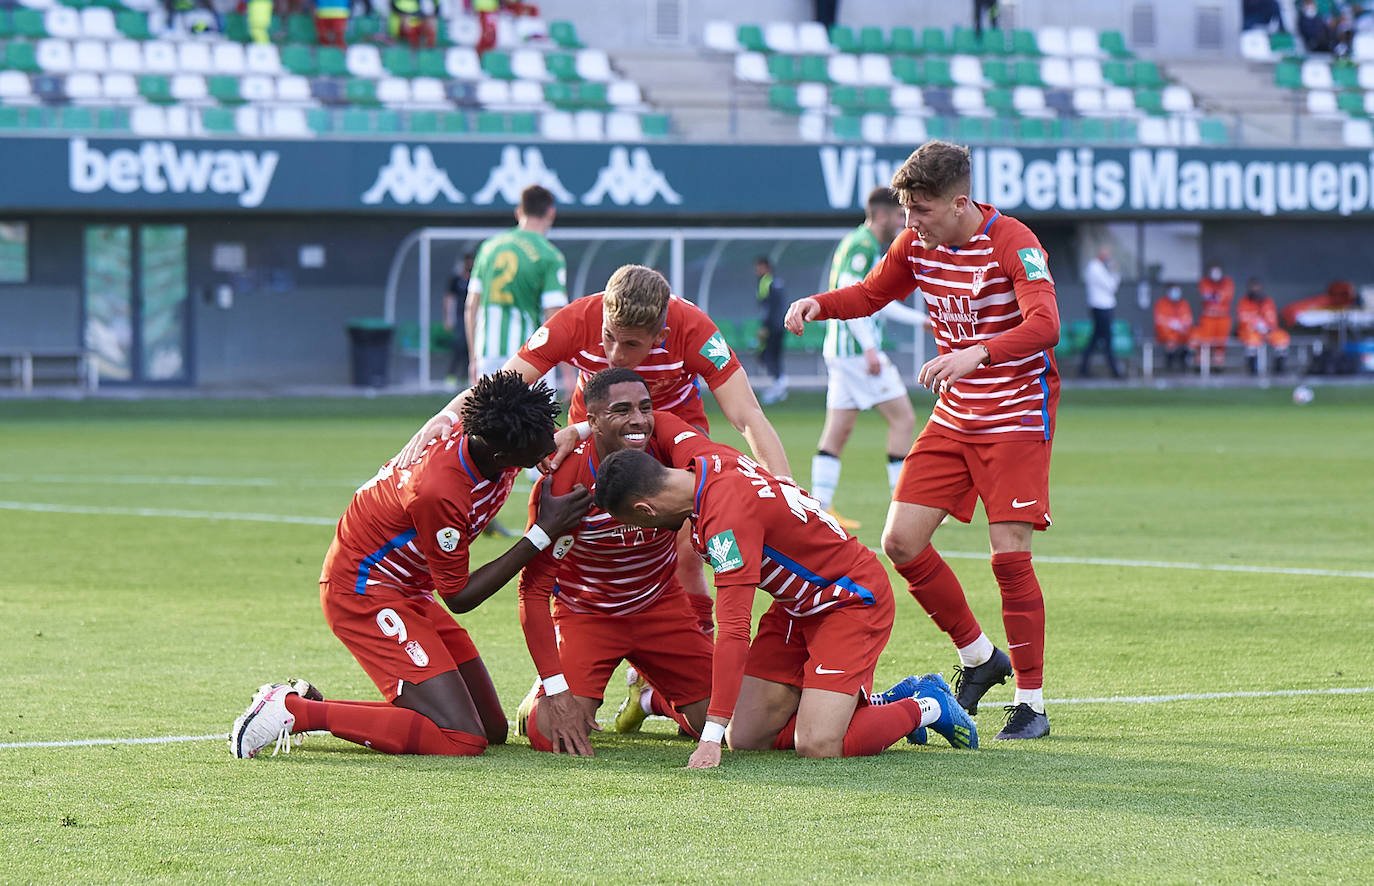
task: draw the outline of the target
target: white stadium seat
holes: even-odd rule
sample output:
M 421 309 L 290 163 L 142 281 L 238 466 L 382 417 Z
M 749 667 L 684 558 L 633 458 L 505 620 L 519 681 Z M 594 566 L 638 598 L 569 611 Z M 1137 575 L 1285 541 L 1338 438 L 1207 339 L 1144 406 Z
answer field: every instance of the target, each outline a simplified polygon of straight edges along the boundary
M 61 39 L 49 38 L 38 41 L 35 51 L 37 64 L 45 73 L 66 73 L 72 70 L 73 64 L 71 45 L 68 41 Z
M 76 41 L 73 47 L 73 68 L 77 70 L 102 73 L 110 69 L 107 45 L 104 41 L 87 39 Z
M 1078 58 L 1073 60 L 1071 64 L 1071 75 L 1074 88 L 1086 87 L 1091 88 L 1103 88 L 1105 84 L 1102 74 L 1101 63 L 1095 59 Z
M 860 56 L 859 60 L 860 70 L 860 79 L 863 84 L 873 86 L 889 86 L 895 83 L 889 58 L 885 55 L 874 53 L 867 53 Z
M 610 83 L 607 92 L 607 100 L 614 107 L 624 109 L 641 107 L 643 103 L 642 93 L 638 84 L 629 80 L 621 80 Z
M 1356 33 L 1352 43 L 1351 58 L 1357 62 L 1367 62 L 1374 61 L 1374 31 L 1364 30 Z
M 304 76 L 290 74 L 277 77 L 276 87 L 277 101 L 284 103 L 304 104 L 313 102 L 309 80 Z
M 1099 35 L 1095 29 L 1082 26 L 1075 26 L 1068 29 L 1067 42 L 1069 55 L 1080 58 L 1101 58 L 1104 54 L 1100 46 Z
M 309 128 L 304 109 L 300 107 L 277 107 L 272 109 L 270 119 L 271 135 L 282 137 L 306 137 L 312 134 Z
M 130 114 L 130 128 L 133 134 L 146 137 L 159 137 L 168 134 L 166 115 L 163 107 L 156 105 L 145 105 L 134 107 Z
M 858 85 L 861 81 L 859 62 L 857 56 L 850 54 L 834 54 L 827 59 L 827 74 L 831 80 L 838 84 L 845 85 Z
M 908 145 L 918 145 L 927 140 L 927 130 L 924 118 L 909 116 L 897 116 L 892 119 L 889 126 L 888 139 L 889 143 Z
M 1357 71 L 1358 84 L 1364 91 L 1374 91 L 1374 63 L 1366 63 L 1359 65 Z
M 32 98 L 32 86 L 29 76 L 24 72 L 12 70 L 0 70 L 0 99 L 13 100 L 17 99 L 23 101 Z
M 1268 32 L 1263 29 L 1249 29 L 1241 33 L 1239 41 L 1240 54 L 1247 60 L 1266 63 L 1274 61 L 1275 57 L 1271 47 Z
M 453 43 L 464 47 L 475 47 L 480 40 L 481 32 L 480 23 L 475 16 L 467 15 L 451 16 L 448 27 L 448 36 Z
M 376 97 L 382 104 L 390 106 L 404 106 L 410 102 L 410 87 L 408 79 L 388 76 L 378 80 L 376 84 Z
M 347 47 L 345 59 L 346 68 L 352 76 L 361 78 L 374 79 L 385 75 L 379 52 L 376 46 L 369 44 L 354 44 Z
M 258 137 L 262 134 L 261 115 L 258 107 L 250 105 L 243 105 L 234 110 L 235 129 L 241 136 Z
M 829 38 L 829 34 L 826 28 L 818 22 L 809 21 L 798 24 L 796 30 L 796 43 L 798 52 L 809 54 L 827 54 L 834 51 Z
M 275 78 L 265 75 L 249 75 L 241 78 L 239 82 L 239 89 L 240 95 L 246 102 L 260 103 L 269 102 L 276 99 Z
M 203 101 L 209 96 L 205 78 L 199 74 L 175 74 L 170 81 L 170 89 L 172 97 L 179 101 L 190 102 Z
M 964 116 L 984 116 L 992 112 L 986 106 L 984 91 L 980 88 L 971 86 L 959 86 L 950 91 L 950 99 L 955 111 Z
M 762 29 L 763 39 L 765 44 L 771 51 L 785 53 L 794 53 L 799 52 L 795 25 L 791 22 L 783 21 L 775 21 L 765 24 Z
M 227 75 L 242 75 L 246 70 L 246 56 L 243 45 L 236 42 L 225 41 L 214 45 L 213 54 L 214 69 L 218 74 Z
M 1014 109 L 1024 116 L 1052 116 L 1053 112 L 1047 108 L 1044 92 L 1040 87 L 1027 85 L 1020 85 L 1013 88 L 1012 93 L 1012 104 Z
M 516 78 L 537 81 L 542 81 L 550 79 L 545 62 L 544 54 L 540 51 L 528 49 L 520 49 L 510 54 L 511 69 Z
M 81 103 L 101 99 L 102 93 L 99 75 L 92 72 L 77 72 L 69 75 L 65 78 L 64 89 L 68 98 L 75 102 Z
M 479 58 L 473 49 L 465 46 L 449 47 L 445 55 L 445 68 L 450 77 L 458 80 L 469 81 L 475 81 L 484 77 L 480 64 Z
M 176 72 L 178 63 L 176 50 L 173 44 L 160 40 L 154 40 L 143 43 L 143 65 L 145 73 L 170 74 Z
M 1058 89 L 1068 89 L 1073 87 L 1072 68 L 1068 61 L 1062 58 L 1046 58 L 1041 61 L 1040 72 L 1041 79 L 1048 87 Z
M 922 90 L 918 87 L 902 84 L 893 87 L 890 94 L 890 100 L 893 106 L 900 114 L 921 114 L 927 111 Z
M 512 105 L 524 109 L 538 109 L 546 106 L 542 85 L 538 81 L 526 80 L 517 80 L 510 83 L 510 101 Z
M 1366 92 L 1363 99 L 1363 103 L 1366 114 L 1374 113 L 1374 92 Z
M 1164 87 L 1161 96 L 1162 108 L 1171 113 L 1190 113 L 1195 110 L 1194 100 L 1190 91 L 1184 86 L 1175 84 Z
M 1301 74 L 1303 87 L 1307 89 L 1328 90 L 1334 88 L 1334 83 L 1330 63 L 1324 59 L 1309 58 L 1302 63 Z
M 47 34 L 52 37 L 66 39 L 75 39 L 82 36 L 80 15 L 78 10 L 65 6 L 54 6 L 44 13 L 44 28 Z
M 143 54 L 141 46 L 137 41 L 129 40 L 118 40 L 107 45 L 108 70 L 132 73 L 138 73 L 143 71 Z
M 187 73 L 209 74 L 216 73 L 210 44 L 202 42 L 188 40 L 180 43 L 177 50 L 178 56 L 178 67 L 180 71 Z
M 798 105 L 804 109 L 813 110 L 821 110 L 828 106 L 828 90 L 825 85 L 817 83 L 803 83 L 798 86 L 797 95 Z
M 956 84 L 963 86 L 971 86 L 982 87 L 985 83 L 980 59 L 971 55 L 957 54 L 950 57 L 949 62 L 950 76 Z
M 479 81 L 476 85 L 475 96 L 477 103 L 484 107 L 496 109 L 509 106 L 511 102 L 510 87 L 506 81 L 491 79 Z
M 1115 116 L 1135 116 L 1137 112 L 1133 90 L 1125 87 L 1111 87 L 1103 91 L 1103 109 L 1105 113 Z
M 613 112 L 607 114 L 605 120 L 605 131 L 607 140 L 619 142 L 644 140 L 641 120 L 638 114 L 627 112 Z
M 539 120 L 540 132 L 544 138 L 557 141 L 569 141 L 574 140 L 576 134 L 573 116 L 570 112 L 556 110 L 547 112 L 541 115 Z
M 105 100 L 117 103 L 132 103 L 141 101 L 138 91 L 137 81 L 131 73 L 113 72 L 104 75 L 102 79 L 102 93 Z
M 734 57 L 734 72 L 736 79 L 744 82 L 763 83 L 771 82 L 772 78 L 767 66 L 767 59 L 762 53 L 752 52 L 743 52 Z
M 275 75 L 282 73 L 279 50 L 275 44 L 262 44 L 254 43 L 247 46 L 245 52 L 246 70 L 252 73 Z M 370 48 L 376 54 L 376 47 L 350 47 L 349 52 L 356 48 Z
M 1055 57 L 1061 57 L 1069 55 L 1068 36 L 1064 28 L 1053 26 L 1047 26 L 1039 29 L 1036 33 L 1036 43 L 1041 52 L 1048 56 Z
M 809 112 L 800 115 L 798 125 L 798 134 L 802 141 L 811 142 L 819 142 L 825 140 L 827 116 L 823 113 Z
M 1306 93 L 1307 112 L 1314 116 L 1343 116 L 1338 109 L 1335 93 L 1328 90 L 1312 90 Z
M 607 82 L 615 76 L 610 65 L 609 57 L 605 51 L 597 49 L 582 49 L 577 52 L 575 59 L 575 69 L 578 75 L 585 80 L 597 82 Z
M 447 108 L 451 104 L 445 95 L 443 82 L 437 78 L 431 77 L 416 77 L 411 80 L 412 104 L 441 108 Z
M 1346 146 L 1354 148 L 1369 148 L 1374 147 L 1374 131 L 1371 127 L 1371 122 L 1366 119 L 1346 119 L 1343 124 L 1343 139 Z
M 574 112 L 574 125 L 576 133 L 578 139 L 584 141 L 602 141 L 605 136 L 603 115 L 600 111 L 585 109 Z
M 888 120 L 884 114 L 870 113 L 862 116 L 860 123 L 861 127 L 861 136 L 865 142 L 879 144 L 885 143 L 887 139 Z
M 732 22 L 715 20 L 706 22 L 703 33 L 703 44 L 706 49 L 718 52 L 731 53 L 738 53 L 741 48 L 737 36 L 737 26 Z
M 1138 129 L 1138 137 L 1141 143 L 1154 146 L 1171 144 L 1173 141 L 1168 124 L 1168 120 L 1164 118 L 1147 116 L 1140 121 Z
M 1089 116 L 1100 116 L 1104 110 L 1103 95 L 1101 90 L 1090 88 L 1078 88 L 1073 91 L 1072 100 L 1074 111 L 1079 114 Z
M 114 13 L 111 9 L 101 6 L 90 6 L 80 10 L 81 32 L 84 37 L 106 40 L 117 39 L 121 36 L 117 29 Z

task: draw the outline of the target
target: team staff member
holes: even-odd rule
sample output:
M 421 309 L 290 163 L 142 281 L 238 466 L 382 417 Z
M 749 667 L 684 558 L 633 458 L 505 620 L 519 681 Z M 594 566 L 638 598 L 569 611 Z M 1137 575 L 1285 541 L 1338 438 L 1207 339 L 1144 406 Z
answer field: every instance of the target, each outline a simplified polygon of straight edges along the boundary
M 1031 531 L 1050 526 L 1048 478 L 1059 378 L 1052 351 L 1059 337 L 1058 310 L 1046 253 L 1027 226 L 971 199 L 970 153 L 964 147 L 933 140 L 918 148 L 894 174 L 891 185 L 906 211 L 906 227 L 879 264 L 861 283 L 795 301 L 788 311 L 788 329 L 799 335 L 807 321 L 870 315 L 917 286 L 925 298 L 940 354 L 922 367 L 918 380 L 939 395 L 931 416 L 906 459 L 883 533 L 882 548 L 908 582 L 912 594 L 956 644 L 962 666 L 956 684 L 959 701 L 972 715 L 985 692 L 1015 671 L 1017 695 L 999 739 L 1036 738 L 1049 734 L 1043 700 L 1044 604 L 1031 561 Z M 988 517 L 993 569 L 1001 594 L 1010 655 L 994 647 L 972 613 L 957 578 L 929 542 L 947 513 L 967 523 L 980 497 Z

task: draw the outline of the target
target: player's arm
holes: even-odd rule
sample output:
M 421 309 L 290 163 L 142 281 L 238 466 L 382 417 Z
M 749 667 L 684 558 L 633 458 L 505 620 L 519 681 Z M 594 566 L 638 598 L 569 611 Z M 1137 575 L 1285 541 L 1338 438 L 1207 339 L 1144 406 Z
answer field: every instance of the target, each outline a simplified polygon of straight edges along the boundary
M 735 429 L 743 435 L 755 459 L 776 476 L 790 476 L 791 472 L 781 440 L 764 413 L 748 381 L 747 374 L 742 370 L 732 374 L 712 389 L 723 414 Z
M 749 649 L 753 584 L 739 583 L 717 576 L 716 582 L 717 616 L 717 633 L 712 669 L 712 692 L 705 725 L 697 748 L 689 759 L 688 768 L 711 768 L 720 764 L 723 734 L 733 714 L 739 694 Z
M 905 231 L 893 243 L 881 261 L 859 282 L 795 301 L 789 307 L 785 321 L 786 329 L 800 336 L 806 322 L 828 319 L 846 319 L 872 315 L 889 302 L 905 298 L 912 289 L 912 274 L 905 256 L 907 247 L 914 235 L 912 231 Z
M 1001 267 L 1007 270 L 1013 285 L 1014 293 L 1022 318 L 1020 324 L 983 342 L 990 364 L 1015 361 L 1052 348 L 1059 342 L 1060 322 L 1053 279 L 1046 273 L 1033 280 L 1028 279 L 1027 267 L 1018 254 L 1019 249 L 1032 248 L 1039 249 L 1048 263 L 1048 257 L 1038 241 L 1029 235 L 1025 241 L 1012 241 L 1003 245 L 998 260 Z

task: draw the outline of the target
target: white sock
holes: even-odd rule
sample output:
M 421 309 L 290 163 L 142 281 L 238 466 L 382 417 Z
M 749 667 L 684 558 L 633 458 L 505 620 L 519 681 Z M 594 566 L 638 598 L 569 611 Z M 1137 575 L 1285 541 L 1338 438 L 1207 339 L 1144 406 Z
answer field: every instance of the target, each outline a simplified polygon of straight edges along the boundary
M 653 713 L 651 701 L 653 691 L 651 687 L 647 687 L 641 694 L 639 703 L 644 713 L 649 714 Z
M 1033 709 L 1038 712 L 1043 713 L 1045 709 L 1044 706 L 1042 688 L 1030 689 L 1016 688 L 1014 698 L 1014 704 L 1019 705 L 1025 703 L 1030 704 Z
M 939 719 L 942 714 L 942 709 L 938 700 L 931 698 L 917 698 L 916 701 L 921 711 L 920 721 L 916 726 L 921 727 L 927 726 Z
M 823 509 L 827 510 L 831 508 L 840 475 L 841 467 L 840 459 L 832 455 L 817 454 L 813 456 L 811 468 L 811 482 L 810 493 L 820 504 Z
M 988 661 L 992 656 L 994 649 L 993 645 L 984 633 L 980 633 L 979 637 L 970 644 L 957 649 L 961 664 L 965 667 L 975 667 Z
M 887 464 L 887 472 L 890 491 L 895 492 L 903 464 L 902 460 L 890 461 Z
M 888 703 L 881 693 L 873 692 L 869 694 L 869 706 L 881 706 Z

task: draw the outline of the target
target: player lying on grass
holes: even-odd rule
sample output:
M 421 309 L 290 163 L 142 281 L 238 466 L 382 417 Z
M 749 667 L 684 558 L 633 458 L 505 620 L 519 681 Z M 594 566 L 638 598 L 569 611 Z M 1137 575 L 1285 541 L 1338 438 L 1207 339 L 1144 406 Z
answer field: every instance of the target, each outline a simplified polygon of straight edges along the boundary
M 717 442 L 688 469 L 668 468 L 647 453 L 626 449 L 603 459 L 597 476 L 596 505 L 630 526 L 675 529 L 690 520 L 697 550 L 714 568 L 718 610 L 718 627 L 708 719 L 688 767 L 703 768 L 720 765 L 722 738 L 728 737 L 731 748 L 753 750 L 794 748 L 801 757 L 869 756 L 929 725 L 957 747 L 977 747 L 977 730 L 937 674 L 899 684 L 884 705 L 867 704 L 877 660 L 891 633 L 894 605 L 887 572 L 874 555 L 795 485 L 780 480 L 739 452 Z M 751 602 L 756 587 L 775 597 L 750 644 Z
M 644 720 L 642 707 L 673 719 L 694 738 L 701 734 L 711 687 L 712 641 L 702 629 L 677 579 L 676 533 L 672 529 L 628 527 L 600 509 L 592 508 L 571 534 L 557 538 L 551 548 L 537 555 L 522 572 L 519 592 L 521 621 L 528 647 L 542 681 L 542 689 L 530 698 L 527 719 L 517 715 L 517 731 L 528 735 L 534 749 L 590 756 L 589 734 L 611 673 L 626 659 L 653 688 L 632 687 L 632 706 L 617 718 L 635 728 Z M 709 440 L 673 414 L 653 411 L 648 385 L 633 369 L 613 368 L 594 373 L 584 384 L 583 393 L 591 435 L 553 472 L 542 479 L 531 494 L 531 518 L 541 496 L 595 485 L 599 465 L 609 454 L 624 449 L 643 451 L 670 464 L 688 463 L 710 446 Z
M 321 573 L 321 599 L 326 621 L 383 693 L 383 702 L 325 700 L 305 682 L 264 685 L 231 730 L 230 749 L 235 757 L 252 757 L 271 742 L 289 750 L 290 733 L 324 729 L 341 738 L 387 753 L 473 755 L 506 738 L 507 721 L 486 668 L 468 634 L 435 601 L 436 592 L 454 612 L 470 611 L 498 590 L 554 538 L 574 528 L 591 501 L 586 488 L 576 487 L 560 498 L 545 494 L 539 502 L 537 523 L 511 549 L 495 560 L 469 573 L 468 547 L 506 500 L 518 470 L 535 465 L 553 451 L 554 418 L 559 411 L 552 391 L 542 383 L 530 388 L 516 372 L 501 372 L 480 379 L 463 405 L 460 433 L 428 448 L 414 467 L 401 469 L 391 461 L 357 491 L 339 523 Z

